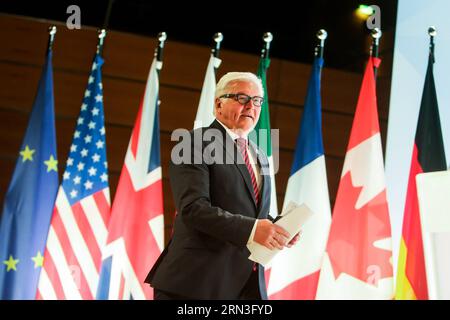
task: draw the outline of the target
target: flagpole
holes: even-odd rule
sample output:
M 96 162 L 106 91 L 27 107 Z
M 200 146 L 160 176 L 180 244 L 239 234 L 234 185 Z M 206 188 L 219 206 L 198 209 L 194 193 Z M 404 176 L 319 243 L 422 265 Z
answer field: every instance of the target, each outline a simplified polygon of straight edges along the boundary
M 374 58 L 378 58 L 379 56 L 379 43 L 380 39 L 382 36 L 382 31 L 378 28 L 374 28 L 371 33 L 372 41 L 371 49 L 370 51 L 370 55 Z M 374 75 L 376 79 L 377 73 L 377 67 L 374 67 Z
M 55 35 L 57 31 L 57 30 L 56 26 L 52 25 L 54 26 L 49 27 L 48 31 L 49 33 L 48 48 L 47 52 L 48 51 L 52 50 L 52 48 L 54 41 Z
M 264 46 L 261 53 L 261 57 L 266 60 L 269 56 L 269 52 L 271 43 L 273 39 L 273 37 L 272 33 L 269 32 L 265 32 L 263 36 Z
M 104 41 L 104 39 L 106 36 L 106 30 L 104 29 L 100 29 L 102 30 L 98 30 L 98 41 L 96 54 L 101 55 L 102 53 Z
M 158 62 L 162 62 L 164 45 L 167 38 L 167 34 L 164 32 L 160 32 L 158 35 L 158 46 L 156 50 L 156 58 Z
M 315 56 L 319 58 L 323 58 L 325 41 L 326 40 L 328 35 L 326 30 L 322 29 L 321 29 L 317 32 L 316 37 L 318 38 L 319 42 L 315 49 Z
M 112 10 L 112 7 L 115 0 L 109 0 L 108 3 L 106 12 L 103 25 L 103 29 L 106 29 L 108 27 L 111 14 Z
M 217 33 L 215 33 L 213 38 L 215 45 L 214 44 L 214 49 L 212 49 L 212 53 L 215 58 L 218 58 L 219 56 L 220 49 L 221 43 L 223 40 L 223 34 L 219 32 Z
M 434 51 L 435 45 L 434 38 L 437 34 L 437 31 L 435 27 L 434 26 L 430 26 L 428 30 L 428 33 L 430 37 L 430 53 L 432 60 L 433 64 L 434 62 Z

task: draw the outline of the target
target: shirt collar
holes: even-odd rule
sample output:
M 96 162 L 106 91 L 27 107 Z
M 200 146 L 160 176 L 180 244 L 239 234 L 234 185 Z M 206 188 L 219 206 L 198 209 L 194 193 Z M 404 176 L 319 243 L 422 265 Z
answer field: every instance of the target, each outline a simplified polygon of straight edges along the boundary
M 246 134 L 242 136 L 240 136 L 230 129 L 219 120 L 216 117 L 217 122 L 221 125 L 223 126 L 226 131 L 231 137 L 233 140 L 234 141 L 238 138 L 244 138 L 246 141 L 248 137 L 248 134 Z

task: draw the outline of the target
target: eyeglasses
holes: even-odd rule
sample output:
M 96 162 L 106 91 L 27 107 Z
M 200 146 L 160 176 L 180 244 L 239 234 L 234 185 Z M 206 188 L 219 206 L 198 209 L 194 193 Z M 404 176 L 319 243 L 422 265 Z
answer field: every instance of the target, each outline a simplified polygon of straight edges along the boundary
M 219 97 L 220 98 L 232 98 L 237 101 L 242 105 L 244 105 L 244 106 L 248 104 L 251 99 L 252 101 L 254 106 L 257 107 L 261 107 L 265 99 L 259 96 L 254 96 L 252 97 L 246 94 L 242 93 L 238 93 L 236 94 L 225 94 Z

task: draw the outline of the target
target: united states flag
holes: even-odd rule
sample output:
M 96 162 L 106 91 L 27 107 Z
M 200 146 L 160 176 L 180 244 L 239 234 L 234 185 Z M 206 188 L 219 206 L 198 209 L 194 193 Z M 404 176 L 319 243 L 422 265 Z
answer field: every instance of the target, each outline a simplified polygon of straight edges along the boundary
M 107 237 L 107 224 L 110 212 L 110 201 L 108 179 L 105 136 L 101 68 L 104 60 L 97 54 L 94 59 L 92 67 L 68 157 L 62 183 L 59 188 L 47 241 L 43 267 L 40 275 L 37 299 L 91 299 L 95 298 L 99 277 L 99 271 L 101 260 L 101 253 Z

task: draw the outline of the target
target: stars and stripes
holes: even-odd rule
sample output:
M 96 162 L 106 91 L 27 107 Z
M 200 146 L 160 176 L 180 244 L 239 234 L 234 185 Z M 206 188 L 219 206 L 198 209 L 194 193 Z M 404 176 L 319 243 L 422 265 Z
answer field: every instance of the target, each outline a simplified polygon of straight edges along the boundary
M 63 181 L 59 189 L 55 205 L 44 258 L 44 264 L 40 279 L 38 297 L 44 299 L 95 299 L 98 284 L 102 250 L 107 238 L 107 224 L 110 212 L 110 204 L 105 139 L 101 69 L 104 60 L 96 54 L 84 97 L 66 164 L 66 169 L 63 175 Z

